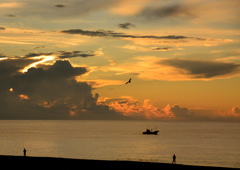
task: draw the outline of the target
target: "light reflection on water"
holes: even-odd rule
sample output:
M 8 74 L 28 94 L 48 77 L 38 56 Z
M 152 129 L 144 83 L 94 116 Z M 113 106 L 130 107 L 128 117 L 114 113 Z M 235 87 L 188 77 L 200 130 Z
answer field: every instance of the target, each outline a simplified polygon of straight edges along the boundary
M 188 122 L 168 122 L 146 121 L 46 121 L 42 120 L 36 121 L 16 121 L 2 120 L 0 123 L 0 155 L 22 155 L 23 146 L 27 149 L 27 155 L 31 156 L 62 157 L 70 158 L 93 159 L 124 160 L 162 162 L 171 163 L 173 154 L 177 155 L 177 163 L 232 167 L 240 167 L 239 159 L 240 155 L 239 143 L 240 139 L 240 123 Z M 141 135 L 146 128 L 154 128 L 155 126 L 160 131 L 158 135 Z

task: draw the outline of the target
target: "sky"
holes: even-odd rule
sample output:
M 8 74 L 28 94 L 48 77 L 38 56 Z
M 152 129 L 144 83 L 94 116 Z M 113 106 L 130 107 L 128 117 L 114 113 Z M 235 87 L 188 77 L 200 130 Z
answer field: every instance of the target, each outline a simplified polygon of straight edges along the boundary
M 107 0 L 0 0 L 0 119 L 55 119 L 132 120 L 192 121 L 240 121 L 240 21 L 240 0 Z M 132 83 L 125 84 L 130 78 Z

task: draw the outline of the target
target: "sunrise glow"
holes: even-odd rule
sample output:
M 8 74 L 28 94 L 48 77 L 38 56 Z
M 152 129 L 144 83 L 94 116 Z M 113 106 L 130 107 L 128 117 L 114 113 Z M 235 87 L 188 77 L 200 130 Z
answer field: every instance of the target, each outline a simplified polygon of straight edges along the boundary
M 121 166 L 139 168 L 144 164 L 150 169 L 167 169 L 172 168 L 199 169 L 240 168 L 239 155 L 240 123 L 240 0 L 4 0 L 0 1 L 0 159 L 4 162 L 22 162 L 21 164 L 7 165 L 8 169 L 73 169 L 97 165 L 109 168 Z
M 240 79 L 239 22 L 239 1 L 232 0 L 228 1 L 219 0 L 210 2 L 206 0 L 193 1 L 185 0 L 180 1 L 172 0 L 167 1 L 151 0 L 144 0 L 80 1 L 74 0 L 70 2 L 62 1 L 58 3 L 41 1 L 15 1 L 0 3 L 2 21 L 0 27 L 0 65 L 2 88 L 9 91 L 12 96 L 0 95 L 12 101 L 19 101 L 14 105 L 24 108 L 32 108 L 31 112 L 41 112 L 48 113 L 51 119 L 63 118 L 82 119 L 99 119 L 128 119 L 190 121 L 210 120 L 217 121 L 240 121 L 239 109 L 240 93 L 239 87 Z M 48 115 L 40 113 L 47 119 Z M 34 111 L 38 107 L 42 108 Z M 97 113 L 102 113 L 100 117 Z
M 36 67 L 36 65 L 47 62 L 47 61 L 51 61 L 54 60 L 55 57 L 53 56 L 40 56 L 38 57 L 33 57 L 33 59 L 40 59 L 42 60 L 33 63 L 27 66 L 22 70 L 20 71 L 23 72 L 23 73 L 28 71 L 28 69 L 32 67 Z

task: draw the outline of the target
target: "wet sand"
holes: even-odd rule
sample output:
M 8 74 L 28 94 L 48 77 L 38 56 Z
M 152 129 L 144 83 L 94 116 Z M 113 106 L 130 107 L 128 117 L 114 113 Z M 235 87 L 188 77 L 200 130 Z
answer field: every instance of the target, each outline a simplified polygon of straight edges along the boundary
M 70 169 L 91 168 L 102 168 L 106 169 L 121 168 L 129 168 L 127 169 L 135 168 L 133 169 L 140 168 L 154 168 L 163 169 L 172 168 L 176 168 L 180 169 L 181 168 L 185 170 L 188 169 L 195 169 L 193 170 L 200 169 L 205 169 L 203 170 L 209 169 L 213 170 L 214 169 L 237 169 L 235 168 L 211 167 L 204 166 L 182 165 L 178 164 L 156 163 L 145 162 L 125 161 L 121 161 L 115 160 L 117 161 L 101 160 L 96 160 L 74 159 L 63 158 L 41 157 L 37 157 L 9 156 L 0 156 L 1 164 L 2 162 L 2 167 L 6 167 L 9 169 L 18 169 L 20 168 L 25 170 L 26 169 L 60 169 Z

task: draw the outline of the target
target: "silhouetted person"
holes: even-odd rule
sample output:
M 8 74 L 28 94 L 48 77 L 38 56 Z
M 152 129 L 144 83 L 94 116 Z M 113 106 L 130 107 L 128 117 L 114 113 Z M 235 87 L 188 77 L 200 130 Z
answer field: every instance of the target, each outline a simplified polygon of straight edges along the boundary
M 26 149 L 24 148 L 23 152 L 25 157 L 26 157 Z
M 174 153 L 173 158 L 172 164 L 176 164 L 176 157 Z

